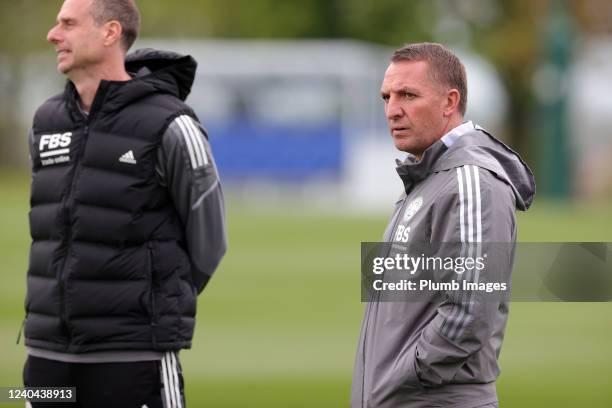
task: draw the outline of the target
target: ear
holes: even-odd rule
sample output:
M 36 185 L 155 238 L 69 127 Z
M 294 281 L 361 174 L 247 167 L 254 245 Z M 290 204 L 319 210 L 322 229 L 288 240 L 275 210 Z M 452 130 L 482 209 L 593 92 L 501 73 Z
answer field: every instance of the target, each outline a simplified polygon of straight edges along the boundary
M 450 116 L 457 112 L 458 110 L 460 99 L 461 98 L 458 89 L 451 89 L 446 93 L 446 97 L 444 103 L 444 116 Z
M 104 46 L 111 46 L 120 41 L 122 37 L 122 27 L 120 23 L 116 20 L 112 20 L 105 23 L 104 38 Z

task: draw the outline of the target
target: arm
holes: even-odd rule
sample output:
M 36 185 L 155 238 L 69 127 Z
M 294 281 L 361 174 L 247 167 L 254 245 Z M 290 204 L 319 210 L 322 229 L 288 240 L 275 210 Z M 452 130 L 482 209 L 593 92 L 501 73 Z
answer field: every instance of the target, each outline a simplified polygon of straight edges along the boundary
M 224 200 L 218 174 L 205 133 L 197 121 L 184 115 L 175 119 L 169 126 L 163 136 L 162 145 L 159 149 L 157 170 L 161 183 L 168 188 L 184 228 L 187 250 L 192 266 L 192 277 L 198 293 L 202 291 L 210 279 L 227 249 L 227 240 L 225 220 Z
M 477 274 L 466 272 L 462 278 L 470 282 L 497 281 L 497 277 L 508 276 L 512 265 L 513 245 L 515 238 L 514 197 L 509 187 L 487 171 L 473 166 L 466 166 L 455 171 L 454 180 L 449 191 L 437 200 L 432 216 L 432 242 L 453 242 L 452 256 L 475 256 L 487 254 L 486 267 Z M 448 293 L 445 300 L 439 305 L 435 317 L 423 330 L 416 346 L 415 370 L 421 385 L 433 387 L 449 383 L 467 360 L 491 340 L 497 319 L 506 317 L 500 315 L 500 301 L 492 298 L 482 299 L 482 293 L 471 291 L 460 291 L 460 293 Z M 504 245 L 490 243 L 509 243 Z

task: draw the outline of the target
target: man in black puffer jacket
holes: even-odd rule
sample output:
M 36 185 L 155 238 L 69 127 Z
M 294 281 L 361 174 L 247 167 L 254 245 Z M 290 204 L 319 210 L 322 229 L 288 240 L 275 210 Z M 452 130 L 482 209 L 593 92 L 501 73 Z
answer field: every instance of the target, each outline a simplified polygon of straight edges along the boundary
M 184 407 L 183 384 L 177 351 L 190 347 L 195 324 L 196 296 L 203 290 L 225 253 L 227 244 L 222 190 L 207 138 L 193 111 L 184 103 L 193 82 L 197 64 L 191 57 L 153 50 L 140 50 L 125 56 L 138 34 L 140 15 L 133 0 L 66 0 L 48 37 L 58 55 L 58 70 L 69 78 L 63 93 L 49 99 L 37 110 L 30 135 L 30 151 L 33 171 L 30 220 L 32 242 L 27 282 L 25 341 L 29 353 L 23 374 L 26 386 L 76 386 L 78 402 L 70 407 Z

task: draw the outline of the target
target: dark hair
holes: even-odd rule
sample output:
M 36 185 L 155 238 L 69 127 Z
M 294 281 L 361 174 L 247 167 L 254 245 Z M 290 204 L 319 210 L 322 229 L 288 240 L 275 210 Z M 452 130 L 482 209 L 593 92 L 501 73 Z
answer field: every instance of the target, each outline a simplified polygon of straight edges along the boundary
M 426 61 L 429 66 L 428 72 L 431 80 L 436 85 L 451 89 L 457 89 L 459 93 L 460 97 L 458 108 L 461 114 L 465 115 L 467 104 L 467 78 L 464 66 L 456 55 L 440 44 L 434 43 L 417 43 L 413 44 L 408 44 L 396 50 L 391 57 L 391 62 L 408 61 Z
M 96 24 L 100 25 L 113 20 L 118 21 L 122 27 L 122 44 L 126 52 L 132 46 L 138 36 L 140 28 L 140 13 L 134 0 L 93 0 L 92 7 L 92 15 Z

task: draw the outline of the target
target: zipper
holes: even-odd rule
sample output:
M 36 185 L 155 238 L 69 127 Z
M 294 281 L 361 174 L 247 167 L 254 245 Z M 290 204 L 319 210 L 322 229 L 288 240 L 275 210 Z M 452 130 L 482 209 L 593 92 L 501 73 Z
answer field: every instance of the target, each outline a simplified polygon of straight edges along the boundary
M 158 286 L 156 281 L 156 277 L 155 266 L 153 260 L 153 245 L 150 241 L 147 244 L 147 255 L 149 267 L 149 270 L 151 274 L 150 305 L 151 311 L 150 321 L 152 333 L 152 340 L 153 348 L 156 349 L 156 337 L 155 333 L 157 325 L 157 311 L 156 298 L 155 293 Z
M 365 394 L 365 384 L 366 362 L 366 355 L 367 337 L 370 320 L 371 308 L 372 301 L 380 299 L 381 293 L 373 293 L 370 301 L 368 302 L 366 310 L 365 323 L 363 338 L 363 352 L 362 357 L 363 361 L 362 380 L 361 392 L 362 394 L 361 398 L 362 406 L 366 407 Z M 401 207 L 398 209 L 397 216 L 394 221 L 391 233 L 389 245 L 392 245 L 396 230 L 404 212 L 406 204 L 408 201 L 408 194 L 414 190 L 414 185 L 409 192 L 406 192 L 406 196 L 403 201 Z
M 73 195 L 79 176 L 81 168 L 81 159 L 88 140 L 89 132 L 89 119 L 83 129 L 82 141 L 74 157 L 74 170 L 70 187 L 63 204 L 62 211 L 64 214 L 64 228 L 66 253 L 59 269 L 58 280 L 60 303 L 60 324 L 66 331 L 68 340 L 66 346 L 67 352 L 70 348 L 71 340 L 71 333 L 67 321 L 67 316 L 65 302 L 65 288 L 64 275 L 67 261 L 71 254 L 73 242 L 71 212 L 72 214 L 71 204 L 73 204 Z
M 63 202 L 62 209 L 64 216 L 64 227 L 66 252 L 60 266 L 58 274 L 58 280 L 60 307 L 60 324 L 65 330 L 67 334 L 67 338 L 66 351 L 70 351 L 71 339 L 71 333 L 69 329 L 65 303 L 66 291 L 64 277 L 67 261 L 72 252 L 73 241 L 72 232 L 72 223 L 71 216 L 74 198 L 74 192 L 81 170 L 81 160 L 88 141 L 90 127 L 96 113 L 98 112 L 104 101 L 108 92 L 108 83 L 105 81 L 101 81 L 91 106 L 91 110 L 87 116 L 80 112 L 79 113 L 84 120 L 82 140 L 78 150 L 75 152 L 73 165 L 74 169 L 69 189 Z M 78 94 L 75 89 L 74 95 L 75 101 L 75 109 L 78 109 Z

